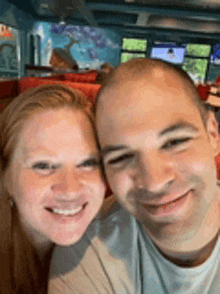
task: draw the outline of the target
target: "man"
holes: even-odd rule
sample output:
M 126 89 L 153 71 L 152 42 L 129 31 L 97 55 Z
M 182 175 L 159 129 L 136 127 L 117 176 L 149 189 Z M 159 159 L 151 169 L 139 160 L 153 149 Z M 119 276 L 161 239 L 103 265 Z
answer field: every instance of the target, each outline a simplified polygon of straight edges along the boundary
M 100 218 L 95 221 L 81 241 L 70 248 L 60 248 L 55 251 L 51 274 L 50 293 L 95 293 L 136 293 L 140 294 L 165 293 L 191 294 L 196 293 L 220 293 L 220 269 L 219 260 L 220 248 L 218 235 L 219 229 L 219 189 L 217 185 L 215 159 L 217 154 L 218 132 L 217 123 L 212 112 L 207 111 L 202 103 L 192 82 L 184 72 L 167 63 L 157 60 L 132 60 L 118 67 L 109 77 L 99 94 L 96 107 L 96 123 L 107 178 L 115 197 L 120 204 L 116 203 L 105 204 Z

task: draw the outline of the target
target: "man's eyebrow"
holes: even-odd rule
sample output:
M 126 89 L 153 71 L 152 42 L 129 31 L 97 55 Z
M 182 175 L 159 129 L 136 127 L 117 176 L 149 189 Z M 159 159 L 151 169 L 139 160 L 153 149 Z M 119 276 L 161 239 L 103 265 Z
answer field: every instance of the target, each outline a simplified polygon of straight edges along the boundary
M 195 132 L 197 132 L 200 130 L 197 127 L 188 122 L 184 121 L 180 121 L 178 122 L 177 122 L 169 126 L 163 130 L 159 133 L 159 137 L 162 136 L 166 135 L 173 132 L 180 130 L 187 130 Z
M 102 150 L 101 148 L 101 153 L 103 157 L 112 152 L 118 151 L 121 150 L 129 148 L 125 145 L 118 145 L 116 146 L 109 145 L 105 146 Z
M 159 133 L 159 137 L 179 130 L 187 130 L 195 132 L 198 132 L 199 130 L 197 127 L 188 122 L 184 121 L 179 121 L 169 126 L 163 130 Z M 113 152 L 118 151 L 125 149 L 127 149 L 129 148 L 125 145 L 119 145 L 115 146 L 111 145 L 108 145 L 101 149 L 101 154 L 103 157 Z

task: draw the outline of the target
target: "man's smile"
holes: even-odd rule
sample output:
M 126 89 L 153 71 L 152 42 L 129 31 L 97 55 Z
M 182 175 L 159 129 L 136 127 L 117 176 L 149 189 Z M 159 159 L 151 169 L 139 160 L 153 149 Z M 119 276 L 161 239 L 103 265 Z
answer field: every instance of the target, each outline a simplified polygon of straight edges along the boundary
M 183 195 L 169 202 L 168 202 L 161 204 L 155 205 L 143 204 L 143 207 L 151 214 L 158 217 L 174 215 L 173 214 L 179 213 L 179 209 L 180 210 L 184 209 L 190 194 L 189 192 L 188 192 Z

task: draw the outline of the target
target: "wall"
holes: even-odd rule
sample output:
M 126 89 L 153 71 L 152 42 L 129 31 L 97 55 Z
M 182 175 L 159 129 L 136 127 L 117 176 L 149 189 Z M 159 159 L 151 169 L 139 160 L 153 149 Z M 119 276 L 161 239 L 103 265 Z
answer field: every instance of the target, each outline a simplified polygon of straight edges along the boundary
M 80 68 L 90 68 L 94 69 L 99 68 L 102 63 L 107 62 L 115 66 L 119 63 L 120 55 L 121 36 L 113 31 L 100 29 L 87 26 L 78 26 L 70 25 L 64 26 L 57 24 L 53 24 L 45 22 L 36 22 L 31 33 L 41 35 L 41 61 L 42 65 L 49 65 L 53 48 L 61 48 L 65 50 L 66 45 L 70 44 L 71 40 L 73 44 L 70 48 L 71 57 L 76 60 Z
M 0 77 L 17 77 L 19 73 L 18 64 L 18 47 L 17 43 L 18 39 L 18 34 L 17 30 L 0 24 Z
M 7 25 L 14 28 L 15 29 L 17 29 L 17 36 L 18 36 L 16 44 L 18 64 L 17 63 L 18 69 L 18 73 L 11 72 L 6 74 L 1 73 L 1 75 L 6 76 L 23 76 L 26 74 L 25 69 L 25 64 L 28 63 L 27 38 L 27 33 L 30 28 L 33 27 L 34 21 L 32 17 L 16 7 L 16 6 L 5 0 L 0 0 L 0 23 Z M 13 68 L 16 63 L 14 61 Z M 8 41 L 13 43 L 12 40 Z M 14 68 L 11 70 L 14 71 Z M 9 55 L 6 56 L 9 57 Z

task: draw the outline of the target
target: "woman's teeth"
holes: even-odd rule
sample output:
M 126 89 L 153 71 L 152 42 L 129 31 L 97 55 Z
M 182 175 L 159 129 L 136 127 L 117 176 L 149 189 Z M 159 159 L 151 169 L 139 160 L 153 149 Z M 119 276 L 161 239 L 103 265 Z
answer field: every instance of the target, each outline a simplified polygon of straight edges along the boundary
M 59 214 L 67 216 L 71 216 L 77 213 L 83 209 L 83 206 L 82 206 L 78 207 L 79 208 L 69 210 L 65 209 L 55 209 L 57 208 L 52 209 L 52 212 L 56 214 Z

